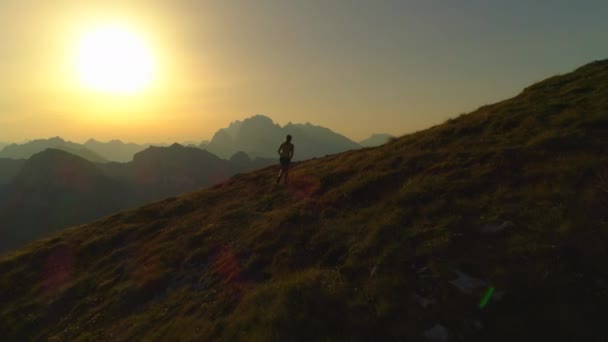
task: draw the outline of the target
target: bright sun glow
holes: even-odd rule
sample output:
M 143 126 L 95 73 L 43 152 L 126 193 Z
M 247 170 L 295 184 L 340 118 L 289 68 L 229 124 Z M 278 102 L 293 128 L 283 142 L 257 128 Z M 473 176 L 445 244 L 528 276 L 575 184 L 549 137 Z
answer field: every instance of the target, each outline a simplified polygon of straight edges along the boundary
M 130 30 L 119 26 L 103 26 L 90 31 L 83 35 L 79 43 L 76 61 L 77 72 L 81 82 L 86 87 L 97 91 L 122 94 L 129 94 L 138 92 L 151 85 L 154 72 L 154 61 L 151 53 L 142 39 Z

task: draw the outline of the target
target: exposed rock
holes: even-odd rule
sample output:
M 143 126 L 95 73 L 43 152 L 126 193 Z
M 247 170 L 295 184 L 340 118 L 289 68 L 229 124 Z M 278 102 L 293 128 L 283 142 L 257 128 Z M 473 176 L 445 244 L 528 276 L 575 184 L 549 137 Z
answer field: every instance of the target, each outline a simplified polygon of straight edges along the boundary
M 480 230 L 481 233 L 486 233 L 493 234 L 501 232 L 508 228 L 512 227 L 514 224 L 510 221 L 505 221 L 501 223 L 492 223 L 484 225 Z
M 379 264 L 375 264 L 371 270 L 370 273 L 370 278 L 374 276 L 377 271 L 378 265 Z
M 479 288 L 486 286 L 486 282 L 480 279 L 474 278 L 463 273 L 459 271 L 454 271 L 458 276 L 458 278 L 450 281 L 450 283 L 456 287 L 462 292 L 466 294 L 472 294 L 473 291 Z
M 424 266 L 422 267 L 415 272 L 418 274 L 422 274 L 427 272 L 428 271 L 428 267 Z

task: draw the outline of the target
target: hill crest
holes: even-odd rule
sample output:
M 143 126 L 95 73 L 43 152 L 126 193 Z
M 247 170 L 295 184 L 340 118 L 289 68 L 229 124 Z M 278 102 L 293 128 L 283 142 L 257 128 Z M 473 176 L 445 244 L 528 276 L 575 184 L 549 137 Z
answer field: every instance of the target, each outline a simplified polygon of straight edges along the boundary
M 600 340 L 604 335 L 603 309 L 607 303 L 608 275 L 603 264 L 607 261 L 608 149 L 608 67 L 605 61 L 537 84 L 513 98 L 480 109 L 424 131 L 408 135 L 378 147 L 352 151 L 295 164 L 288 187 L 275 187 L 275 167 L 239 175 L 208 189 L 122 212 L 37 242 L 0 259 L 0 300 L 6 304 L 1 313 L 0 328 L 9 339 L 46 338 L 220 340 L 308 340 L 329 339 L 426 341 L 432 332 L 440 331 L 455 339 L 488 341 L 539 340 Z

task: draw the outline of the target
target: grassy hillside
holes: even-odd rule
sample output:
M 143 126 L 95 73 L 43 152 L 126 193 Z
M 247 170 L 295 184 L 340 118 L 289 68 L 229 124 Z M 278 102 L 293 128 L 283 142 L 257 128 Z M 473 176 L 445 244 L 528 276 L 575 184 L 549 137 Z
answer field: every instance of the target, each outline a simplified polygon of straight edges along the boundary
M 488 106 L 435 127 L 397 139 L 385 145 L 307 161 L 295 165 L 290 186 L 274 186 L 275 167 L 237 176 L 212 188 L 155 203 L 65 231 L 1 258 L 0 264 L 0 330 L 8 340 L 44 339 L 58 340 L 402 340 L 501 341 L 601 341 L 604 337 L 605 310 L 608 300 L 608 120 L 608 61 L 601 61 L 531 86 L 514 98 Z

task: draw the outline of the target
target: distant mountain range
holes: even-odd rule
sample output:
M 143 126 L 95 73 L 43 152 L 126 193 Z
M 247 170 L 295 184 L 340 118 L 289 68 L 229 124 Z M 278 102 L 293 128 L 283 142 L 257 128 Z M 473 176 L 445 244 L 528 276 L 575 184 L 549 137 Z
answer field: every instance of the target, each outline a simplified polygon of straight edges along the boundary
M 101 163 L 110 161 L 123 162 L 127 162 L 132 160 L 134 154 L 143 150 L 151 145 L 148 144 L 141 145 L 133 143 L 124 143 L 119 140 L 112 140 L 106 143 L 91 139 L 83 144 L 80 144 L 65 140 L 59 137 L 55 137 L 48 139 L 36 139 L 23 144 L 6 144 L 3 148 L 0 144 L 0 158 L 26 159 L 35 154 L 49 148 L 62 150 L 81 157 L 92 162 Z
M 250 157 L 270 158 L 277 159 L 276 150 L 287 134 L 292 134 L 296 148 L 294 160 L 304 160 L 342 152 L 363 147 L 377 146 L 385 143 L 392 137 L 387 134 L 374 134 L 368 138 L 358 143 L 325 127 L 314 125 L 310 123 L 300 124 L 289 123 L 283 127 L 274 123 L 272 119 L 263 115 L 255 115 L 249 118 L 231 123 L 228 127 L 218 130 L 210 141 L 204 140 L 199 144 L 194 141 L 184 141 L 183 146 L 203 148 L 223 159 L 230 159 L 236 152 L 246 152 Z M 25 159 L 48 148 L 63 150 L 95 163 L 112 162 L 131 162 L 135 154 L 146 149 L 150 144 L 125 143 L 120 140 L 112 140 L 104 143 L 91 138 L 83 144 L 66 141 L 58 136 L 50 139 L 37 139 L 21 144 L 0 143 L 0 158 Z M 166 144 L 154 144 L 158 146 L 169 146 Z
M 134 154 L 143 150 L 150 146 L 149 144 L 143 145 L 132 143 L 124 143 L 119 140 L 112 140 L 106 143 L 100 142 L 94 139 L 89 139 L 84 145 L 84 147 L 94 152 L 109 161 L 126 162 L 133 160 Z
M 277 163 L 274 159 L 251 158 L 244 152 L 237 153 L 229 160 L 224 160 L 205 150 L 175 144 L 169 147 L 150 147 L 136 154 L 130 163 L 95 163 L 60 149 L 47 149 L 32 156 L 28 159 L 0 159 L 0 216 L 2 220 L 0 227 L 0 252 L 18 246 L 64 227 L 90 221 L 116 211 L 209 186 L 222 181 L 237 173 L 253 170 Z
M 2 222 L 0 233 L 0 250 L 17 246 L 63 227 L 82 223 L 127 207 L 130 202 L 129 196 L 124 191 L 124 186 L 106 176 L 95 164 L 80 157 L 58 149 L 49 149 L 34 155 L 26 161 L 14 179 L 0 191 L 0 215 Z
M 48 139 L 38 139 L 22 144 L 11 144 L 4 147 L 0 152 L 0 158 L 27 159 L 33 155 L 49 148 L 62 150 L 81 157 L 92 162 L 102 163 L 108 161 L 97 153 L 89 149 L 82 145 L 68 141 L 66 141 L 59 137 L 55 137 Z
M 245 151 L 249 156 L 268 158 L 276 158 L 279 145 L 284 141 L 287 134 L 292 135 L 295 148 L 294 160 L 303 160 L 360 148 L 360 145 L 342 135 L 320 126 L 316 126 L 309 123 L 303 124 L 289 123 L 283 127 L 274 123 L 272 119 L 263 115 L 256 115 L 244 120 L 231 123 L 228 127 L 221 129 L 216 133 L 208 144 L 202 144 L 201 147 L 223 158 L 228 158 L 238 151 Z
M 283 127 L 273 123 L 272 119 L 260 114 L 250 118 L 232 123 L 229 127 L 219 130 L 208 144 L 204 143 L 199 147 L 174 144 L 168 147 L 148 146 L 114 140 L 104 143 L 91 139 L 81 145 L 58 137 L 34 140 L 23 144 L 10 144 L 0 151 L 0 215 L 2 222 L 0 229 L 0 251 L 12 248 L 56 230 L 95 219 L 112 212 L 209 186 L 227 179 L 234 174 L 262 168 L 277 163 L 276 150 L 287 134 L 292 134 L 296 148 L 295 160 L 308 159 L 359 148 L 359 144 L 326 128 L 309 124 L 288 124 Z M 366 140 L 366 144 L 382 144 L 387 138 L 383 135 L 375 135 Z

